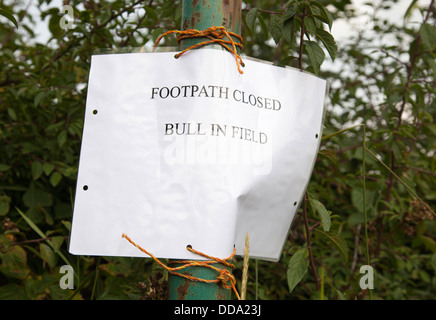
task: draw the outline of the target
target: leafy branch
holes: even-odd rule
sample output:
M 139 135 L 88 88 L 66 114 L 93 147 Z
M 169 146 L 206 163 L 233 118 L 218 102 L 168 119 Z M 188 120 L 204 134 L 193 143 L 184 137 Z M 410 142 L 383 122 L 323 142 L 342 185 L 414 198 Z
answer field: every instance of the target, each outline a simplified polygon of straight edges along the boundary
M 436 28 L 427 24 L 428 21 L 433 10 L 434 10 L 435 0 L 431 0 L 429 6 L 427 7 L 425 16 L 420 29 L 414 34 L 415 41 L 414 41 L 410 57 L 410 63 L 406 65 L 407 74 L 403 92 L 402 97 L 402 103 L 399 111 L 398 112 L 398 118 L 397 131 L 402 123 L 402 115 L 405 109 L 407 102 L 408 93 L 411 85 L 413 72 L 420 54 L 420 46 L 423 39 L 435 38 Z M 424 45 L 430 48 L 435 43 L 430 43 L 430 41 L 425 41 Z M 414 5 L 414 3 L 412 3 L 408 10 Z M 428 35 L 432 33 L 434 35 Z
M 4 9 L 0 8 L 0 15 L 4 16 L 5 17 L 14 24 L 17 29 L 18 27 L 18 23 L 14 16 L 9 12 Z
M 252 8 L 246 13 L 244 22 L 249 32 L 253 33 L 258 20 L 267 37 L 272 37 L 277 45 L 279 46 L 284 42 L 294 47 L 295 35 L 295 30 L 300 30 L 298 49 L 298 65 L 300 70 L 303 70 L 304 52 L 307 52 L 308 62 L 308 67 L 305 69 L 319 75 L 321 66 L 325 59 L 325 54 L 323 49 L 320 44 L 326 49 L 332 60 L 336 58 L 338 47 L 331 33 L 324 28 L 325 24 L 331 30 L 333 19 L 331 13 L 319 2 L 311 0 L 294 0 L 288 2 L 286 6 L 281 10 L 273 11 L 260 9 L 256 7 Z M 269 15 L 270 22 L 270 28 L 267 30 L 265 20 L 261 14 Z

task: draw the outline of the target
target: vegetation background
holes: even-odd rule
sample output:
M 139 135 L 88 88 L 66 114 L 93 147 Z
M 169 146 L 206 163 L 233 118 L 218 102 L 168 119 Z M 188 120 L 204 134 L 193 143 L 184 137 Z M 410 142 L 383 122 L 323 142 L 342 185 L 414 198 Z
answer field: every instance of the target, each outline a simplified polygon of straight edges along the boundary
M 401 20 L 395 23 L 382 17 L 389 9 L 398 6 L 397 0 L 369 1 L 365 6 L 368 13 L 359 30 L 338 47 L 330 28 L 338 21 L 347 21 L 363 14 L 348 1 L 324 0 L 317 1 L 301 0 L 289 1 L 243 0 L 243 22 L 244 54 L 254 57 L 306 70 L 329 80 L 331 85 L 321 147 L 303 205 L 298 211 L 279 263 L 250 260 L 247 299 L 434 299 L 436 291 L 436 224 L 434 209 L 436 202 L 436 60 L 436 7 L 434 1 L 410 1 Z M 59 27 L 68 22 L 57 1 L 37 0 L 38 16 L 49 25 L 50 38 L 42 43 L 36 35 L 35 13 L 28 12 L 31 1 L 0 1 L 0 299 L 165 299 L 167 273 L 150 259 L 74 256 L 67 252 L 70 232 L 91 54 L 97 49 L 135 47 L 152 44 L 163 32 L 181 27 L 181 1 L 158 0 L 140 1 L 62 1 L 74 9 L 74 24 L 68 31 Z M 75 272 L 75 290 L 62 290 L 59 285 L 61 265 L 72 265 Z M 374 268 L 374 290 L 363 290 L 359 284 L 361 267 L 368 264 Z M 234 273 L 240 286 L 243 258 L 237 258 Z M 176 41 L 169 36 L 163 45 L 175 45 Z

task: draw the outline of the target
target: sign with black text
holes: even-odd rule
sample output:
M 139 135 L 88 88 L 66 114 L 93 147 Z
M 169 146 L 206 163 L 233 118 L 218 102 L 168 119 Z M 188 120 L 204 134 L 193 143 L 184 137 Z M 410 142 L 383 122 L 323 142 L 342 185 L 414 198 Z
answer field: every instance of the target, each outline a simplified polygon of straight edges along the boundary
M 271 260 L 278 260 L 294 216 L 310 178 L 320 143 L 327 81 L 294 69 L 275 66 L 246 58 L 243 76 L 239 74 L 234 64 L 234 57 L 226 51 L 211 49 L 192 50 L 178 59 L 174 59 L 174 52 L 96 55 L 92 57 L 70 247 L 70 253 L 84 255 L 145 257 L 143 253 L 120 237 L 124 233 L 158 258 L 199 259 L 186 249 L 187 245 L 213 256 L 228 257 L 236 244 L 237 254 L 242 255 L 246 233 L 250 232 L 250 257 Z

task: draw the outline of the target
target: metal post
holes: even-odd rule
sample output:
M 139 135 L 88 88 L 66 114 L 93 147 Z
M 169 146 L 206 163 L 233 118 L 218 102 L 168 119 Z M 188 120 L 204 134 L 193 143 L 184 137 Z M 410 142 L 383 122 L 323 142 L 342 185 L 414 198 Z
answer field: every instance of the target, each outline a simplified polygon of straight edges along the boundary
M 176 275 L 169 274 L 168 283 L 168 294 L 169 300 L 230 300 L 232 295 L 231 289 L 224 288 L 221 284 L 212 283 L 208 283 L 186 279 Z M 215 271 L 205 267 L 199 266 L 193 266 L 191 267 L 187 267 L 180 271 L 181 272 L 197 278 L 211 280 L 215 280 L 218 275 Z M 219 266 L 219 268 L 228 268 L 224 266 Z
M 192 29 L 203 30 L 213 26 L 224 26 L 229 31 L 240 34 L 241 22 L 241 14 L 242 0 L 183 0 L 182 6 L 182 30 Z M 182 41 L 182 50 L 194 44 L 201 42 L 203 39 L 196 39 L 187 39 Z
M 203 30 L 213 26 L 223 26 L 229 31 L 240 34 L 241 18 L 241 10 L 242 0 L 183 0 L 182 23 L 182 30 L 192 29 Z M 168 281 L 168 296 L 170 300 L 230 300 L 232 295 L 231 289 L 227 289 L 219 284 L 194 281 L 170 274 Z M 217 273 L 209 268 L 197 266 L 191 266 L 180 271 L 197 278 L 213 280 L 217 278 Z M 181 44 L 182 50 L 205 39 L 203 39 L 185 39 Z M 224 266 L 218 266 L 221 268 L 228 268 Z

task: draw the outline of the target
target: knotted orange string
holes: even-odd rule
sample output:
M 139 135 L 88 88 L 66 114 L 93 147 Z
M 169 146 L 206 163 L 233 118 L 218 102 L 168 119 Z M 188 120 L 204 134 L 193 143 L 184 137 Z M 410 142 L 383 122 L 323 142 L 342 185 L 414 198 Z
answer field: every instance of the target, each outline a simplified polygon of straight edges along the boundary
M 228 267 L 234 268 L 235 266 L 227 261 L 232 259 L 236 252 L 234 247 L 233 252 L 228 258 L 223 259 L 217 258 L 198 251 L 187 245 L 187 250 L 203 257 L 210 259 L 205 261 L 199 260 L 188 260 L 174 261 L 171 263 L 178 263 L 183 265 L 176 267 L 168 267 L 152 254 L 138 245 L 125 234 L 123 233 L 121 238 L 124 238 L 141 251 L 148 255 L 161 266 L 173 275 L 179 276 L 192 281 L 198 281 L 208 283 L 215 283 L 220 284 L 227 289 L 233 289 L 238 300 L 241 299 L 236 288 L 236 280 L 229 270 L 225 269 L 221 269 L 214 266 L 211 264 L 220 263 Z M 183 273 L 176 272 L 190 266 L 199 266 L 209 268 L 219 273 L 216 279 L 204 279 L 191 276 Z
M 190 29 L 181 31 L 179 30 L 171 30 L 163 34 L 157 39 L 154 46 L 155 49 L 161 40 L 161 39 L 167 35 L 175 33 L 178 34 L 177 39 L 178 44 L 180 45 L 181 41 L 185 39 L 194 38 L 199 38 L 204 37 L 210 39 L 191 46 L 178 53 L 175 57 L 178 58 L 183 54 L 188 51 L 192 49 L 198 48 L 206 45 L 216 43 L 220 45 L 235 56 L 236 65 L 240 74 L 244 74 L 240 67 L 242 64 L 243 68 L 245 65 L 237 51 L 238 46 L 241 50 L 243 46 L 242 44 L 243 40 L 241 36 L 233 32 L 227 31 L 225 27 L 221 26 L 214 26 L 201 31 L 194 29 Z M 232 36 L 237 38 L 240 42 L 235 42 L 232 37 Z M 228 40 L 224 40 L 224 36 L 228 38 Z M 231 47 L 227 46 L 231 44 Z

